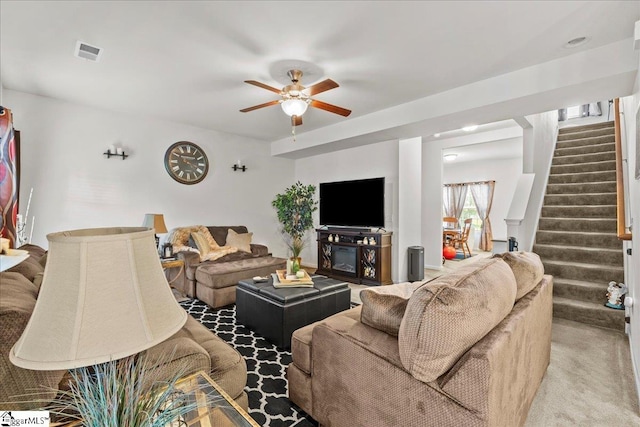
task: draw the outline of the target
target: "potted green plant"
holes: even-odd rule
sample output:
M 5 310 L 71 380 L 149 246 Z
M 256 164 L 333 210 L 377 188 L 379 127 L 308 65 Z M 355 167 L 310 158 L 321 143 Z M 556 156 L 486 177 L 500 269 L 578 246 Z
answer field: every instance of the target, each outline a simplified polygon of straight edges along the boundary
M 299 181 L 286 189 L 283 193 L 277 194 L 275 198 L 272 202 L 272 206 L 276 209 L 278 219 L 282 226 L 282 232 L 286 237 L 285 241 L 291 251 L 292 259 L 300 264 L 300 255 L 305 246 L 304 236 L 307 230 L 313 228 L 313 220 L 312 213 L 318 209 L 318 202 L 314 199 L 316 188 L 314 185 L 304 185 Z

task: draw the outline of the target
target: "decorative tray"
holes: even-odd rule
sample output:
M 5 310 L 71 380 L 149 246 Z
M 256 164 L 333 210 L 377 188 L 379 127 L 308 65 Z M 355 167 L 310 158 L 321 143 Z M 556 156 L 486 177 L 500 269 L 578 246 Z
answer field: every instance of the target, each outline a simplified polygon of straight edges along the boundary
M 283 284 L 296 284 L 302 282 L 312 282 L 312 280 L 308 273 L 304 270 L 298 270 L 304 272 L 304 276 L 305 277 L 292 279 L 293 278 L 287 278 L 286 271 L 287 270 L 276 270 L 276 272 L 279 282 Z

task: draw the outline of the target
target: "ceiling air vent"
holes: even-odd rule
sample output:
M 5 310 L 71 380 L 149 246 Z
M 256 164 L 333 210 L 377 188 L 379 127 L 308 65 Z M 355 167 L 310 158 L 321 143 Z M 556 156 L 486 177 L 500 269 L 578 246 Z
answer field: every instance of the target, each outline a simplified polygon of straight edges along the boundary
M 75 56 L 81 58 L 96 62 L 98 61 L 102 53 L 102 49 L 98 47 L 90 45 L 81 41 L 77 41 L 75 51 Z

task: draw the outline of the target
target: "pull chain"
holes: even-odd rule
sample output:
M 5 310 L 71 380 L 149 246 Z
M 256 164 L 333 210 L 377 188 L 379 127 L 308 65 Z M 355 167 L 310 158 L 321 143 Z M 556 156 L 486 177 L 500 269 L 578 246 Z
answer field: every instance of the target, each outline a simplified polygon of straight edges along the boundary
M 295 129 L 295 125 L 293 125 L 292 128 L 292 135 L 293 141 L 295 144 L 296 140 Z

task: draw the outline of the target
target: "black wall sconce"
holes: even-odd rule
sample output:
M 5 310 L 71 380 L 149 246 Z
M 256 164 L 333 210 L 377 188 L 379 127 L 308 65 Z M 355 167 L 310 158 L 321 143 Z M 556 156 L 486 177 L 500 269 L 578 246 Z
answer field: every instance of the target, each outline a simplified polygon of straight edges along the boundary
M 128 155 L 124 153 L 123 149 L 120 147 L 116 147 L 113 145 L 108 148 L 108 150 L 104 153 L 102 153 L 108 157 L 106 158 L 110 158 L 113 156 L 121 157 L 123 161 L 125 159 L 129 156 Z
M 242 170 L 240 171 L 245 172 L 247 169 L 248 168 L 244 165 L 242 165 L 240 160 L 238 160 L 238 162 L 232 166 L 232 169 L 235 171 Z

